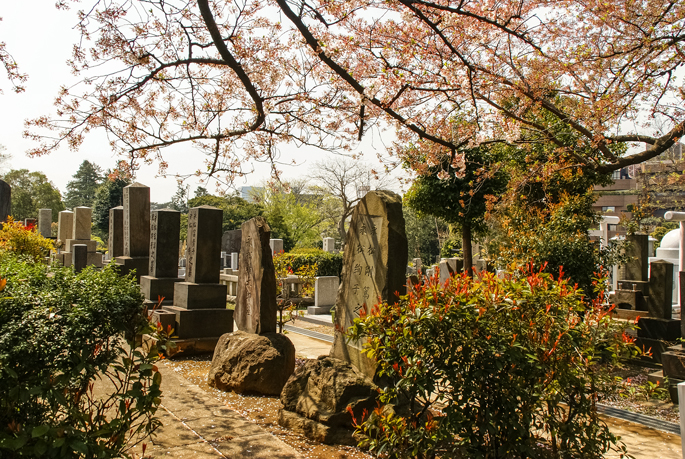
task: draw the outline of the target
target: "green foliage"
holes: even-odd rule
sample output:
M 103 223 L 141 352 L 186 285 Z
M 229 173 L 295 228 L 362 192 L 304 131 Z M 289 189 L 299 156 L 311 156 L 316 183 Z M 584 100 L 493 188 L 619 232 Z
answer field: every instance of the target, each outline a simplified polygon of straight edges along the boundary
M 308 266 L 315 266 L 317 267 L 315 276 L 340 276 L 342 271 L 343 257 L 342 253 L 330 253 L 317 248 L 304 248 L 300 249 L 296 249 L 290 252 L 286 252 L 280 256 L 284 265 L 291 268 L 292 272 L 296 272 L 302 268 Z
M 45 257 L 49 255 L 50 251 L 54 249 L 53 242 L 49 239 L 45 238 L 36 231 L 35 227 L 31 228 L 27 228 L 20 222 L 14 222 L 11 216 L 8 221 L 0 226 L 0 254 L 7 252 L 17 255 L 24 255 L 36 262 L 40 262 Z
M 110 171 L 109 176 L 96 191 L 95 198 L 93 202 L 93 224 L 95 232 L 103 239 L 107 239 L 109 231 L 109 211 L 111 208 L 123 205 L 123 188 L 131 184 L 131 180 L 124 176 Z
M 613 321 L 599 298 L 589 304 L 585 303 L 583 293 L 570 286 L 566 280 L 533 270 L 532 265 L 502 279 L 484 271 L 472 279 L 465 275 L 454 276 L 443 286 L 438 285 L 437 275 L 395 304 L 382 303 L 367 313 L 363 310 L 350 329 L 350 339 L 365 339 L 365 353 L 377 362 L 380 380 L 386 382 L 379 397 L 384 405 L 363 418 L 356 427 L 364 445 L 383 457 L 408 458 L 518 458 L 522 457 L 599 458 L 612 448 L 624 452 L 624 447 L 599 418 L 595 404 L 600 389 L 613 384 L 604 362 L 618 363 L 618 358 L 636 356 L 638 351 L 624 331 L 627 324 Z
M 66 207 L 73 209 L 78 206 L 92 207 L 98 189 L 102 183 L 104 178 L 102 169 L 98 166 L 85 159 L 77 171 L 73 176 L 74 180 L 68 182 L 66 195 L 64 200 Z
M 461 251 L 462 247 L 462 241 L 460 237 L 454 233 L 450 233 L 449 237 L 444 242 L 440 252 L 440 257 L 447 258 L 458 257 Z
M 580 196 L 567 195 L 559 197 L 561 202 L 540 208 L 534 205 L 529 206 L 524 203 L 507 207 L 505 212 L 499 214 L 499 229 L 496 236 L 490 241 L 489 252 L 501 267 L 525 264 L 532 260 L 536 260 L 536 266 L 549 273 L 558 273 L 562 267 L 568 278 L 579 286 L 587 295 L 594 296 L 593 281 L 594 274 L 602 266 L 611 266 L 622 262 L 620 255 L 620 244 L 613 242 L 606 248 L 600 249 L 599 244 L 589 238 L 588 231 L 598 224 L 599 216 L 591 209 L 595 197 L 589 192 Z
M 30 172 L 26 169 L 12 170 L 6 174 L 2 179 L 12 187 L 11 199 L 12 215 L 15 220 L 23 220 L 26 218 L 37 218 L 39 209 L 44 208 L 50 208 L 52 211 L 52 220 L 56 221 L 58 217 L 58 213 L 65 209 L 60 192 L 48 179 L 42 172 Z
M 258 204 L 251 203 L 237 196 L 222 197 L 206 194 L 188 200 L 188 208 L 206 205 L 215 207 L 223 210 L 222 231 L 232 230 L 241 228 L 242 223 L 254 217 L 263 215 L 264 209 Z
M 159 353 L 154 348 L 147 353 L 135 348 L 135 342 L 123 340 L 144 332 L 154 332 L 146 319 L 140 290 L 132 277 L 121 278 L 111 265 L 99 271 L 88 267 L 77 275 L 71 268 L 56 268 L 48 276 L 47 267 L 40 263 L 31 263 L 13 254 L 1 254 L 0 259 L 0 278 L 6 279 L 6 287 L 0 294 L 0 454 L 2 458 L 28 457 L 79 457 L 104 458 L 123 457 L 135 438 L 149 434 L 160 424 L 153 416 L 160 402 L 161 375 L 153 364 Z
M 440 248 L 438 236 L 438 228 L 444 233 L 447 228 L 443 221 L 439 220 L 435 217 L 425 216 L 419 216 L 416 211 L 407 206 L 403 206 L 403 212 L 405 220 L 405 229 L 407 237 L 409 259 L 417 258 L 421 258 L 424 266 L 430 266 L 435 260 L 436 256 L 440 254 Z

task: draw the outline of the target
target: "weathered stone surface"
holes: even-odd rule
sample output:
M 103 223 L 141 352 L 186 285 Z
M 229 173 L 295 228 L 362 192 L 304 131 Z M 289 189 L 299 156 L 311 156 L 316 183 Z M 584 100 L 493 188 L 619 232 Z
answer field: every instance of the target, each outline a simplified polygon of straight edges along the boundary
M 190 209 L 188 216 L 188 249 L 185 281 L 193 283 L 218 283 L 220 274 L 221 230 L 223 211 L 210 206 L 201 206 Z
M 140 183 L 135 183 L 124 188 L 123 193 L 124 222 L 123 231 L 124 240 L 123 257 L 149 257 L 150 229 L 150 188 Z
M 217 337 L 233 331 L 233 310 L 225 309 L 199 309 L 191 310 L 176 306 L 164 306 L 162 310 L 176 314 L 175 336 L 181 339 L 194 338 Z
M 108 250 L 110 258 L 113 259 L 124 255 L 124 239 L 123 235 L 124 231 L 124 210 L 123 205 L 109 209 L 109 229 Z
M 227 300 L 227 286 L 222 284 L 200 284 L 188 282 L 179 282 L 174 285 L 174 291 L 173 295 L 174 305 L 187 309 L 225 309 Z
M 677 352 L 668 351 L 661 354 L 662 358 L 663 370 L 664 375 L 671 379 L 673 378 L 682 380 L 685 379 L 685 354 Z
M 331 237 L 325 237 L 327 238 L 323 238 L 323 251 L 331 253 L 335 253 L 336 249 L 335 248 L 335 239 Z
M 176 278 L 178 275 L 178 247 L 180 235 L 180 212 L 172 209 L 163 209 L 152 211 L 150 219 L 150 248 L 149 257 L 150 257 L 148 274 L 152 277 L 161 278 Z
M 97 248 L 97 241 L 89 239 L 68 239 L 65 245 L 65 249 L 68 253 L 73 251 L 73 246 L 77 244 L 86 245 L 88 249 L 88 252 L 95 252 Z
M 291 341 L 284 335 L 276 333 L 269 333 L 258 335 L 239 331 L 221 336 L 217 344 L 208 376 L 208 384 L 221 390 L 242 393 L 258 393 L 270 395 L 280 394 L 289 377 L 293 373 L 295 366 L 295 348 Z
M 640 317 L 638 323 L 637 337 L 646 338 L 669 341 L 675 341 L 682 335 L 680 330 L 681 324 L 680 320 L 656 318 L 652 317 Z
M 92 216 L 92 209 L 88 207 L 74 207 L 73 230 L 73 239 L 90 240 L 91 236 Z
M 276 331 L 276 317 L 277 313 L 275 269 L 273 263 L 271 248 L 269 244 L 270 238 L 270 229 L 264 217 L 256 217 L 242 224 L 242 246 L 240 256 L 239 285 L 235 311 L 235 316 L 238 329 L 250 333 L 268 333 Z
M 164 297 L 163 304 L 173 304 L 175 284 L 184 281 L 180 278 L 158 278 L 150 276 L 141 276 L 140 281 L 140 285 L 141 291 L 146 299 L 150 300 L 156 303 L 159 297 Z
M 51 236 L 52 213 L 52 209 L 39 209 L 39 222 L 38 226 L 39 234 L 46 238 L 50 238 Z
M 393 192 L 385 191 L 373 191 L 366 194 L 355 208 L 351 219 L 344 256 L 342 283 L 336 302 L 336 330 L 331 356 L 351 363 L 372 379 L 375 374 L 375 363 L 361 353 L 362 342 L 348 341 L 339 330 L 347 331 L 363 307 L 368 311 L 381 300 L 391 303 L 396 302 L 405 291 L 405 275 L 408 253 L 401 197 Z
M 58 215 L 58 231 L 57 238 L 61 243 L 66 244 L 66 240 L 73 239 L 73 221 L 74 216 L 73 212 L 69 211 L 61 211 Z
M 439 281 L 442 286 L 452 275 L 463 272 L 463 259 L 457 258 L 447 258 L 449 259 L 441 260 L 439 266 L 440 268 Z
M 221 250 L 227 253 L 240 253 L 241 247 L 242 230 L 238 229 L 236 230 L 230 230 L 223 233 L 221 241 Z
M 80 272 L 87 264 L 87 246 L 83 244 L 75 244 L 72 249 L 72 264 L 76 273 Z
M 625 271 L 624 278 L 627 280 L 631 280 L 648 281 L 648 244 L 649 246 L 648 238 L 649 236 L 645 234 L 635 234 L 626 236 L 626 240 L 630 243 L 626 250 L 626 255 L 632 258 L 625 266 Z
M 650 264 L 650 272 L 649 295 L 646 299 L 647 303 L 647 308 L 651 317 L 666 319 L 672 319 L 673 274 L 674 265 L 668 261 L 662 260 L 656 260 Z
M 284 407 L 279 414 L 279 424 L 295 430 L 311 439 L 327 443 L 354 444 L 352 420 L 352 416 L 347 410 L 348 405 L 357 419 L 361 418 L 364 409 L 371 410 L 376 406 L 377 388 L 368 377 L 348 363 L 328 356 L 322 356 L 315 360 L 309 360 L 295 371 L 281 392 L 281 401 Z
M 11 186 L 2 180 L 0 180 L 0 222 L 4 222 L 7 221 L 7 217 L 11 215 Z
M 284 251 L 283 239 L 270 239 L 270 246 L 273 254 L 275 255 L 280 253 Z
M 328 314 L 335 304 L 339 286 L 339 278 L 336 276 L 323 276 L 315 278 L 315 292 L 314 305 L 307 308 L 309 314 Z

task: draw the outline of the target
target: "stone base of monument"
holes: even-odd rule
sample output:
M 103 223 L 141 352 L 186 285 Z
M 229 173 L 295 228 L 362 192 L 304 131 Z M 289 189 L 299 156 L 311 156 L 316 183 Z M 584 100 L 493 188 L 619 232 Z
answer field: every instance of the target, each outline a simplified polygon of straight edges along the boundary
M 77 244 L 82 245 L 87 245 L 87 252 L 91 253 L 96 251 L 97 247 L 97 243 L 95 240 L 85 239 L 67 239 L 65 246 L 65 252 L 72 252 L 72 247 Z
M 333 305 L 329 306 L 308 306 L 307 309 L 307 314 L 310 315 L 317 315 L 330 314 L 331 308 L 332 310 Z
M 175 330 L 176 322 L 176 315 L 174 312 L 164 311 L 163 309 L 159 309 L 150 312 L 150 316 L 151 322 L 155 325 L 160 325 L 165 332 L 170 328 Z
M 662 354 L 668 350 L 668 348 L 676 344 L 672 341 L 667 341 L 642 337 L 637 337 L 635 343 L 635 344 L 640 350 L 651 351 L 652 356 L 643 356 L 636 360 L 642 365 L 647 364 L 647 365 L 662 364 Z
M 214 337 L 229 333 L 233 331 L 233 310 L 225 309 L 187 309 L 176 306 L 164 306 L 163 311 L 175 314 L 174 336 L 180 339 Z
M 638 324 L 637 336 L 643 338 L 658 339 L 666 341 L 677 341 L 681 336 L 681 321 L 673 319 L 662 319 L 650 317 L 642 317 L 638 320 Z
M 164 298 L 163 304 L 173 304 L 174 294 L 174 287 L 176 283 L 184 281 L 180 278 L 158 278 L 150 276 L 141 276 L 140 281 L 141 292 L 142 292 L 145 298 L 155 303 L 160 296 Z
M 188 282 L 179 282 L 174 284 L 174 305 L 182 305 L 187 309 L 225 309 L 227 301 L 227 286 L 222 284 L 200 284 Z
M 639 317 L 649 317 L 649 313 L 646 311 L 641 311 L 625 309 L 614 308 L 611 314 L 613 319 L 622 319 L 630 321 L 633 321 Z
M 304 365 L 298 367 L 281 392 L 281 401 L 284 408 L 279 410 L 278 419 L 279 424 L 311 439 L 327 444 L 336 444 L 357 445 L 357 440 L 353 437 L 352 422 L 352 415 L 359 420 L 365 411 L 372 411 L 376 406 L 377 388 L 371 380 L 353 366 L 341 360 L 326 356 L 322 356 L 317 359 L 307 360 Z M 352 414 L 347 410 L 351 408 Z
M 284 335 L 277 333 L 267 333 L 260 335 L 238 331 L 222 335 L 215 349 L 208 377 L 208 384 L 220 390 L 241 393 L 256 393 L 268 395 L 279 395 L 295 368 L 295 348 L 292 342 Z
M 88 252 L 87 255 L 86 266 L 94 266 L 98 268 L 103 268 L 103 254 L 96 252 Z M 72 265 L 72 252 L 62 252 L 55 255 L 55 259 L 64 267 L 68 267 Z
M 181 357 L 213 353 L 220 338 L 218 337 L 195 338 L 183 339 L 172 339 L 173 346 L 167 346 L 165 353 L 165 357 L 170 358 L 177 356 Z M 142 346 L 145 351 L 149 351 L 150 347 L 158 342 L 156 339 L 149 335 L 143 335 L 142 340 Z
M 122 256 L 114 258 L 121 275 L 126 275 L 135 270 L 137 282 L 140 282 L 140 277 L 148 275 L 149 271 L 149 257 L 133 257 Z

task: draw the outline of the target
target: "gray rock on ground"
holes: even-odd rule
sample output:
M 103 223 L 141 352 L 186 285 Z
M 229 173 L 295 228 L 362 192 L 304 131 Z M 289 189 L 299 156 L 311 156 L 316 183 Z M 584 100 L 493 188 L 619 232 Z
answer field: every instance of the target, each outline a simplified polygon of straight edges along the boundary
M 286 336 L 276 333 L 267 333 L 260 335 L 238 331 L 222 335 L 217 343 L 208 376 L 208 385 L 224 391 L 232 391 L 238 393 L 258 393 L 268 395 L 279 395 L 295 368 L 295 349 L 293 344 Z
M 284 406 L 279 412 L 278 421 L 281 426 L 288 428 L 313 440 L 328 444 L 339 444 L 356 445 L 357 441 L 353 437 L 352 416 L 346 408 L 350 406 L 356 419 L 361 420 L 364 409 L 371 411 L 376 405 L 378 390 L 371 380 L 350 364 L 338 359 L 327 356 L 322 356 L 315 360 L 309 360 L 302 366 L 298 368 L 288 381 L 281 394 L 281 401 Z

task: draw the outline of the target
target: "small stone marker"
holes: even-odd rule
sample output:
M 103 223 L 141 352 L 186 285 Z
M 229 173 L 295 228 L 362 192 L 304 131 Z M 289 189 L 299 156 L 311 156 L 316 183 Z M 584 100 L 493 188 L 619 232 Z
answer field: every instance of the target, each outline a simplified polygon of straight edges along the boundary
M 51 232 L 52 216 L 52 209 L 39 209 L 38 229 L 40 235 L 46 238 L 51 238 L 52 230 Z
M 124 243 L 123 232 L 124 224 L 123 220 L 124 214 L 124 210 L 123 205 L 109 209 L 109 228 L 108 251 L 110 259 L 113 259 L 124 255 L 124 249 L 123 251 Z
M 0 180 L 0 223 L 8 221 L 6 220 L 11 214 L 11 186 L 2 180 Z
M 454 274 L 459 273 L 463 271 L 463 259 L 457 258 L 449 258 L 447 259 L 441 260 L 439 265 L 440 269 L 439 278 L 440 285 L 444 285 L 445 282 Z
M 313 315 L 318 314 L 328 314 L 334 305 L 337 297 L 339 285 L 339 280 L 338 276 L 323 276 L 315 278 L 315 305 L 307 307 L 307 314 Z
M 179 282 L 183 279 L 178 278 L 178 242 L 180 235 L 180 212 L 172 209 L 161 209 L 152 212 L 150 222 L 149 275 L 140 277 L 141 290 L 148 302 L 157 303 L 159 297 L 164 297 L 164 304 L 173 304 L 174 290 L 175 283 Z
M 78 273 L 82 271 L 86 267 L 87 263 L 88 251 L 88 246 L 84 244 L 76 244 L 72 246 L 72 253 L 71 251 L 72 259 L 72 264 L 75 272 Z
M 239 228 L 235 230 L 230 230 L 223 233 L 221 241 L 221 250 L 227 253 L 240 253 L 241 247 L 241 237 L 242 232 Z
M 419 274 L 421 272 L 422 266 L 422 259 L 420 258 L 414 258 L 412 261 L 417 274 Z
M 135 183 L 123 188 L 123 255 L 115 258 L 122 274 L 127 274 L 135 269 L 138 282 L 143 275 L 148 275 L 149 263 L 150 223 L 150 188 L 140 183 Z
M 278 254 L 284 251 L 283 240 L 281 239 L 270 239 L 269 245 L 270 245 L 272 252 L 273 256 L 274 255 Z
M 277 320 L 277 310 L 275 270 L 272 257 L 272 248 L 270 244 L 270 228 L 263 217 L 256 217 L 242 224 L 242 245 L 240 257 L 241 266 L 239 272 L 239 287 L 236 301 L 235 318 L 238 329 L 250 333 L 261 334 L 271 332 L 276 332 Z
M 626 250 L 626 255 L 632 258 L 626 263 L 624 278 L 618 280 L 627 280 L 648 281 L 648 271 L 649 267 L 648 262 L 648 247 L 649 243 L 648 238 L 649 236 L 645 234 L 635 234 L 626 236 L 626 240 L 630 243 Z
M 173 306 L 164 306 L 163 311 L 175 314 L 175 333 L 180 339 L 203 338 L 217 338 L 233 330 L 233 311 L 226 308 L 227 285 L 218 284 L 220 273 L 220 246 L 221 240 L 222 210 L 208 206 L 201 206 L 190 209 L 188 216 L 188 243 L 185 282 L 174 282 Z M 175 241 L 174 260 L 169 262 L 169 266 L 176 266 L 177 245 Z M 170 270 L 167 274 L 172 275 Z
M 353 341 L 347 342 L 340 330 L 346 331 L 358 316 L 360 310 L 370 311 L 379 301 L 396 302 L 405 291 L 405 275 L 408 253 L 401 197 L 391 191 L 372 191 L 367 193 L 355 208 L 351 219 L 344 256 L 344 263 L 342 275 L 342 286 L 338 291 L 335 320 L 336 330 L 331 356 L 351 363 L 370 378 L 375 376 L 375 364 L 361 353 L 362 343 Z
M 237 271 L 239 268 L 239 253 L 235 252 L 231 253 L 231 269 L 235 271 Z
M 326 252 L 331 253 L 335 253 L 335 239 L 331 237 L 325 237 L 327 238 L 323 238 L 323 250 Z
M 58 215 L 58 230 L 57 239 L 62 242 L 66 246 L 66 240 L 73 239 L 73 223 L 74 213 L 70 211 L 61 211 Z

